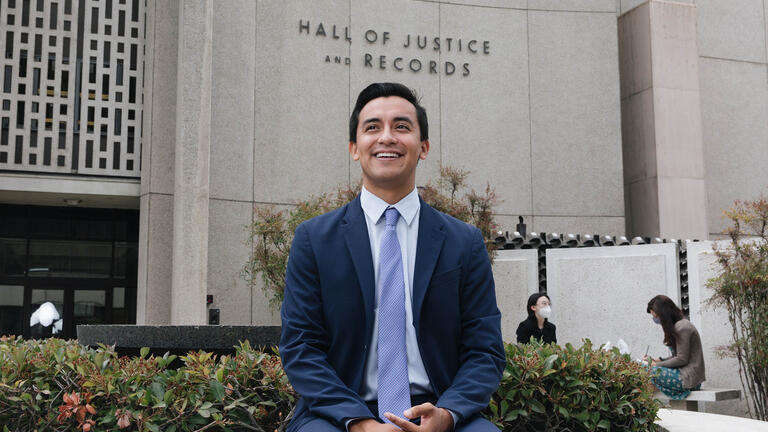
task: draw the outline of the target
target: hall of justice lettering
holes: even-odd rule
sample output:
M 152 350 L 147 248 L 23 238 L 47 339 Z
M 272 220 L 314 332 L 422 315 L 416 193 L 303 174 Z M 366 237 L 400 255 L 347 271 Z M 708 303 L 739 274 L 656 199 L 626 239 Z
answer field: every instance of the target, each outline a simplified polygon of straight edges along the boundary
M 393 45 L 391 32 L 386 31 L 378 32 L 370 28 L 363 34 L 363 38 L 368 45 L 392 46 L 434 53 L 466 53 L 470 55 L 490 55 L 490 42 L 486 40 L 471 39 L 448 37 L 430 37 L 426 35 L 406 34 L 400 44 Z M 466 62 L 457 64 L 449 60 L 439 61 L 414 57 L 376 55 L 369 53 L 364 53 L 362 59 L 363 66 L 367 68 L 392 69 L 399 71 L 408 70 L 415 73 L 424 71 L 430 74 L 443 74 L 447 76 L 453 75 L 458 71 L 463 78 L 470 75 L 470 64 Z M 349 26 L 328 25 L 321 22 L 315 24 L 307 20 L 299 19 L 299 33 L 317 37 L 344 40 L 351 44 L 352 40 Z M 351 65 L 351 60 L 348 56 L 325 55 L 325 62 L 338 64 Z
M 490 42 L 486 40 L 481 42 L 475 39 L 465 41 L 459 38 L 444 37 L 446 38 L 436 37 L 430 38 L 425 35 L 415 35 L 407 34 L 401 47 L 406 48 L 413 46 L 423 50 L 431 47 L 433 51 L 440 52 L 469 52 L 475 54 L 481 52 L 486 55 L 490 54 Z M 377 42 L 379 38 L 378 32 L 369 29 L 365 34 L 365 40 L 372 44 Z M 381 41 L 382 45 L 386 45 L 390 38 L 389 32 L 382 32 L 381 37 Z
M 374 56 L 369 53 L 365 53 L 363 57 L 364 66 L 367 68 L 372 68 L 376 66 L 380 69 L 384 70 L 390 67 L 398 71 L 409 70 L 415 73 L 421 72 L 423 70 L 431 74 L 443 73 L 447 76 L 453 75 L 457 70 L 457 65 L 450 61 L 444 61 L 441 65 L 438 61 L 432 60 L 422 60 L 418 58 L 405 59 L 402 57 L 396 57 L 393 59 L 389 59 L 384 55 Z M 470 72 L 470 64 L 466 62 L 460 65 L 461 71 L 463 77 L 469 76 Z
M 429 48 L 437 52 L 468 52 L 474 54 L 481 53 L 485 55 L 490 54 L 490 41 L 473 39 L 466 40 L 461 38 L 447 37 L 430 37 L 426 35 L 418 35 L 406 34 L 402 43 L 403 48 L 415 47 L 423 50 Z M 346 40 L 348 44 L 352 42 L 349 26 L 340 27 L 335 24 L 329 25 L 320 22 L 315 26 L 308 20 L 299 19 L 299 33 L 321 37 L 328 37 L 333 39 Z M 364 40 L 370 44 L 380 43 L 386 46 L 391 40 L 391 33 L 387 31 L 380 32 L 370 29 L 364 33 Z
M 322 22 L 318 23 L 317 26 L 310 26 L 310 20 L 305 21 L 301 19 L 299 21 L 299 33 L 313 34 L 318 37 L 330 37 L 334 39 L 343 39 L 351 43 L 350 31 L 348 26 L 343 27 L 343 29 L 334 24 L 326 27 Z

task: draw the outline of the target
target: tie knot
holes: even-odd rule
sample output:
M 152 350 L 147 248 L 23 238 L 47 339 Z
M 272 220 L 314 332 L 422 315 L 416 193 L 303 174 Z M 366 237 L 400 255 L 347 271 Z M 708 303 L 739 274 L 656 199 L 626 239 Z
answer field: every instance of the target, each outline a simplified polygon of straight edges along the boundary
M 397 209 L 393 207 L 390 207 L 385 210 L 385 215 L 386 223 L 387 227 L 395 227 L 399 217 L 399 213 Z

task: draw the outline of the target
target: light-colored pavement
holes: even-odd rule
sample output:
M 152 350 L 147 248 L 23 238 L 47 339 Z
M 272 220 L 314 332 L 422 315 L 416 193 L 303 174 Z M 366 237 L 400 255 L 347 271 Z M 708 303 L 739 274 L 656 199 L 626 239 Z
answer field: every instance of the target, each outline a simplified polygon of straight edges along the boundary
M 661 409 L 658 411 L 658 416 L 661 420 L 656 423 L 669 432 L 720 432 L 724 431 L 731 432 L 768 432 L 768 422 L 759 421 L 755 420 L 737 417 L 688 411 Z

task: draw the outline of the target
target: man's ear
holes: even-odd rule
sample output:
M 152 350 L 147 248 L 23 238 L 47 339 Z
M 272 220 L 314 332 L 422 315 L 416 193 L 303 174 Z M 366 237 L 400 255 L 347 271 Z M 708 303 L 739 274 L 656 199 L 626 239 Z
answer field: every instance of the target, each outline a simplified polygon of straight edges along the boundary
M 430 147 L 430 143 L 428 139 L 421 142 L 421 151 L 419 155 L 419 159 L 424 160 L 426 159 L 429 152 Z
M 358 148 L 356 143 L 350 140 L 349 145 L 349 152 L 353 159 L 353 160 L 357 161 L 361 158 L 360 157 L 358 153 Z

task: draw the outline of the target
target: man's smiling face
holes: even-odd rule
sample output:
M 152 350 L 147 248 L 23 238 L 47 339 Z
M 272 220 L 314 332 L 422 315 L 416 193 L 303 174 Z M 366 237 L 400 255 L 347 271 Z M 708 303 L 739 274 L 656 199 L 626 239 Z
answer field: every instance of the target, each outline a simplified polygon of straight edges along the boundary
M 353 159 L 360 162 L 363 174 L 363 185 L 371 192 L 381 197 L 385 195 L 404 196 L 412 191 L 415 186 L 415 171 L 419 159 L 425 159 L 429 150 L 429 140 L 421 141 L 416 109 L 409 101 L 397 96 L 375 98 L 367 103 L 360 112 L 355 142 L 349 142 L 349 151 Z

